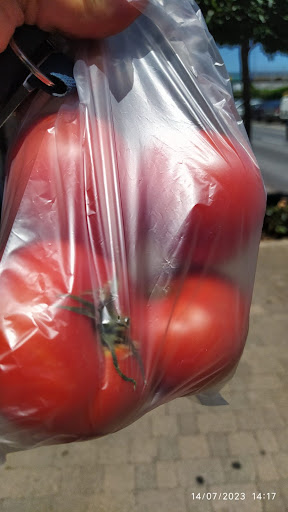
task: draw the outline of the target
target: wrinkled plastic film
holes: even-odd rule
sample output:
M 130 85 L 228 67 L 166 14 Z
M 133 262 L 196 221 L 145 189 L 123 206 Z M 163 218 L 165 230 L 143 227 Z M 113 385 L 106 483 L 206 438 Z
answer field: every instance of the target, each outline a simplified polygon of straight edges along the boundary
M 0 303 L 0 429 L 3 452 L 47 444 L 95 438 L 120 430 L 157 406 L 181 396 L 197 396 L 202 404 L 224 404 L 219 391 L 233 375 L 245 346 L 258 251 L 265 206 L 265 192 L 259 169 L 235 106 L 228 74 L 196 3 L 189 1 L 151 0 L 146 6 L 138 4 L 143 13 L 123 32 L 106 40 L 80 44 L 74 71 L 78 94 L 60 101 L 38 95 L 27 112 L 18 136 L 9 153 L 1 224 Z

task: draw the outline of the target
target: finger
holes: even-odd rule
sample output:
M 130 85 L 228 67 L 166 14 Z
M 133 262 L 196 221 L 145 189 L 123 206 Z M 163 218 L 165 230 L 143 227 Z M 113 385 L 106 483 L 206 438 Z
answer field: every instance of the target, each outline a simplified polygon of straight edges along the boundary
M 24 23 L 24 15 L 17 1 L 18 0 L 1 0 L 0 3 L 0 52 L 3 52 L 6 48 L 16 28 Z
M 25 22 L 29 24 L 35 24 L 44 30 L 56 30 L 75 37 L 86 38 L 102 38 L 119 32 L 131 24 L 140 13 L 138 6 L 146 3 L 148 0 L 53 0 L 53 9 L 51 0 L 39 0 L 36 2 L 26 1 L 25 14 Z M 36 4 L 38 9 L 33 8 Z

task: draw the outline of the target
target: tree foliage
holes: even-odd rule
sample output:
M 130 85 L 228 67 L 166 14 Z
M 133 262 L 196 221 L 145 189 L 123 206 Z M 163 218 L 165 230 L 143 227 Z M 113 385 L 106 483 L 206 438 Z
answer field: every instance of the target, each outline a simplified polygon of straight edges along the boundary
M 198 4 L 205 18 L 210 31 L 217 42 L 221 45 L 241 45 L 242 42 L 249 40 L 251 44 L 255 43 L 259 43 L 263 44 L 265 51 L 269 53 L 273 53 L 277 51 L 288 52 L 288 0 L 199 0 Z
M 216 42 L 221 45 L 240 46 L 242 70 L 243 94 L 245 111 L 244 122 L 248 135 L 250 135 L 250 95 L 249 52 L 253 45 L 258 43 L 262 44 L 265 51 L 271 54 L 280 51 L 284 53 L 288 53 L 288 0 L 198 0 L 198 4 L 204 16 L 209 29 Z

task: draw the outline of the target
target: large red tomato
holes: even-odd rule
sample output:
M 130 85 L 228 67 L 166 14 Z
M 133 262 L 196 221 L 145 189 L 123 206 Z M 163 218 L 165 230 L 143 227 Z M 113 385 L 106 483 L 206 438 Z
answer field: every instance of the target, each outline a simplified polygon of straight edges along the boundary
M 7 162 L 7 176 L 4 195 L 1 234 L 1 246 L 3 251 L 12 229 L 21 237 L 24 229 L 32 240 L 36 233 L 40 233 L 43 240 L 62 239 L 93 246 L 96 251 L 129 271 L 133 278 L 144 268 L 142 255 L 145 254 L 144 219 L 140 210 L 138 216 L 138 175 L 122 138 L 107 121 L 86 116 L 85 110 L 71 102 L 70 107 L 37 119 L 24 129 L 12 147 Z M 133 174 L 125 174 L 128 166 Z
M 114 318 L 115 305 L 108 319 L 105 295 L 110 312 L 113 303 L 108 291 L 112 277 L 111 266 L 101 257 L 82 247 L 58 241 L 28 245 L 3 256 L 0 269 L 0 414 L 17 425 L 31 429 L 45 436 L 70 436 L 74 438 L 89 436 L 101 429 L 115 427 L 117 420 L 113 410 L 118 411 L 120 421 L 135 408 L 141 392 L 138 376 L 142 378 L 138 359 L 129 352 L 129 363 L 122 364 L 122 349 L 118 348 L 120 341 L 126 350 L 127 336 L 120 313 Z M 109 350 L 115 354 L 116 362 L 112 367 Z M 102 408 L 95 413 L 96 403 L 102 404 Z
M 162 135 L 160 130 L 159 136 L 153 145 L 147 143 L 142 154 L 141 176 L 145 184 L 143 192 L 143 212 L 149 224 L 148 232 L 150 240 L 149 244 L 152 254 L 158 254 L 167 265 L 173 266 L 208 265 L 224 262 L 238 255 L 253 240 L 259 243 L 266 202 L 266 196 L 260 172 L 248 149 L 243 142 L 231 139 L 227 135 L 214 132 L 207 132 L 194 128 L 187 133 L 170 130 Z
M 109 123 L 92 117 L 87 119 L 85 110 L 73 103 L 68 107 L 58 112 L 43 116 L 33 122 L 22 131 L 12 147 L 7 160 L 7 176 L 4 193 L 1 236 L 1 245 L 4 247 L 12 228 L 29 231 L 30 240 L 37 233 L 41 233 L 42 239 L 75 240 L 79 243 L 89 244 L 106 257 L 121 260 L 123 249 L 126 209 L 121 204 L 119 173 L 125 165 L 123 158 L 123 142 Z
M 90 413 L 92 429 L 92 435 L 97 436 L 117 431 L 134 421 L 143 414 L 143 405 L 147 397 L 147 388 L 144 382 L 144 373 L 140 358 L 140 350 L 138 355 L 135 354 L 135 350 L 128 346 L 120 344 L 116 350 L 117 359 L 122 372 L 125 376 L 129 376 L 129 380 L 120 376 L 115 370 L 111 352 L 105 349 L 105 372 L 102 378 L 100 391 L 91 405 L 90 409 Z M 134 348 L 138 351 L 140 347 Z
M 140 330 L 142 356 L 148 381 L 154 390 L 159 389 L 164 393 L 171 393 L 180 396 L 190 393 L 196 393 L 211 386 L 215 386 L 224 379 L 235 367 L 241 356 L 247 336 L 249 315 L 249 304 L 238 289 L 223 277 L 211 275 L 192 275 L 183 280 L 173 280 L 167 295 L 150 300 L 146 308 L 141 307 L 142 313 L 135 308 L 133 315 L 138 318 L 138 322 L 133 318 L 132 326 Z M 138 334 L 133 332 L 134 338 Z

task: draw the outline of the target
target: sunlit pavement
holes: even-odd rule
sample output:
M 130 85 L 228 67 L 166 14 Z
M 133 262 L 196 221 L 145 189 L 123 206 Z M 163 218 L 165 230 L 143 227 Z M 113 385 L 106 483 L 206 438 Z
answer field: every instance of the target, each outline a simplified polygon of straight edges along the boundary
M 230 405 L 217 407 L 206 407 L 189 398 L 179 399 L 152 412 L 127 429 L 107 438 L 88 442 L 42 448 L 8 455 L 6 464 L 0 469 L 0 512 L 173 512 L 235 512 L 284 512 L 288 510 L 288 409 L 287 405 L 288 385 L 288 241 L 272 242 L 266 241 L 261 243 L 253 304 L 251 314 L 251 325 L 246 349 L 235 375 L 221 392 Z

